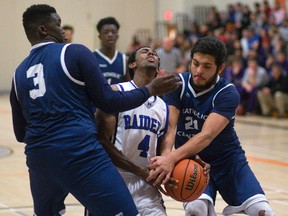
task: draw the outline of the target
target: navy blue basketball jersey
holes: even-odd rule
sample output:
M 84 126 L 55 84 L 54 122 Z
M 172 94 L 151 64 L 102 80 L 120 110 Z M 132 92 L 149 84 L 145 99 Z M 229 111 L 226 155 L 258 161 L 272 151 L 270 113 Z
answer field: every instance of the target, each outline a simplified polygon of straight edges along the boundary
M 175 91 L 165 95 L 164 99 L 168 105 L 172 105 L 178 108 L 180 112 L 175 141 L 175 147 L 177 148 L 186 142 L 192 137 L 201 131 L 204 123 L 209 114 L 213 112 L 221 115 L 228 119 L 229 123 L 217 137 L 213 140 L 211 144 L 200 152 L 199 155 L 205 162 L 210 163 L 211 161 L 215 162 L 222 159 L 216 157 L 222 156 L 229 152 L 242 149 L 238 140 L 238 138 L 234 129 L 235 111 L 239 103 L 239 95 L 234 85 L 229 83 L 219 76 L 215 85 L 204 91 L 196 93 L 190 83 L 191 75 L 190 71 L 179 75 L 183 83 L 181 88 L 179 88 Z
M 119 83 L 124 81 L 124 78 L 126 74 L 126 55 L 116 50 L 113 58 L 111 59 L 110 59 L 97 49 L 93 52 L 97 59 L 97 61 L 102 72 L 107 81 L 110 85 Z
M 60 166 L 74 161 L 68 161 L 77 158 L 77 154 L 80 158 L 83 153 L 95 148 L 96 138 L 96 128 L 90 100 L 87 94 L 87 89 L 85 89 L 85 83 L 79 80 L 74 79 L 68 72 L 64 59 L 65 51 L 69 44 L 47 43 L 41 43 L 32 47 L 30 54 L 19 66 L 16 70 L 14 76 L 14 84 L 18 100 L 23 110 L 24 118 L 28 122 L 25 137 L 27 161 L 29 163 L 33 161 L 38 163 L 43 162 L 43 166 L 48 165 Z

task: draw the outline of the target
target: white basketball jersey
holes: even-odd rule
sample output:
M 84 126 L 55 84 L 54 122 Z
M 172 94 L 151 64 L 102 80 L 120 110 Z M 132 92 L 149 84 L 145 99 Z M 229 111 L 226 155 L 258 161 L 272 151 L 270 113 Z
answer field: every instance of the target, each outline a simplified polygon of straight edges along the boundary
M 168 124 L 168 108 L 166 104 L 160 97 L 156 96 L 151 96 L 145 103 L 138 107 L 134 109 L 128 111 L 122 112 L 118 114 L 118 118 L 117 129 L 114 142 L 116 147 L 132 162 L 133 162 L 139 166 L 146 167 L 149 163 L 149 158 L 156 156 L 157 146 L 158 142 L 161 137 L 166 132 Z M 122 91 L 127 91 L 135 89 L 137 87 L 133 81 L 121 83 L 115 85 Z

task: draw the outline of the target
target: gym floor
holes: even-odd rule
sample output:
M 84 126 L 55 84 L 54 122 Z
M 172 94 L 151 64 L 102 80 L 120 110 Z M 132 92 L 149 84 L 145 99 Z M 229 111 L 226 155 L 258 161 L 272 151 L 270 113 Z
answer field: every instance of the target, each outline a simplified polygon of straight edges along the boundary
M 288 215 L 288 142 L 288 119 L 262 118 L 257 116 L 241 117 L 236 117 L 236 123 L 235 127 L 251 167 L 261 184 L 273 210 L 277 216 L 283 216 Z M 0 95 L 0 186 L 0 216 L 33 216 L 33 205 L 29 185 L 29 179 L 27 169 L 25 162 L 24 145 L 16 141 L 13 133 L 11 112 L 9 102 L 8 95 Z M 66 200 L 66 216 L 82 216 L 84 211 L 83 208 L 76 199 L 69 195 Z M 179 216 L 184 215 L 182 204 L 164 196 L 168 216 Z M 216 210 L 218 215 L 221 215 L 222 210 L 226 205 L 219 194 L 216 201 Z

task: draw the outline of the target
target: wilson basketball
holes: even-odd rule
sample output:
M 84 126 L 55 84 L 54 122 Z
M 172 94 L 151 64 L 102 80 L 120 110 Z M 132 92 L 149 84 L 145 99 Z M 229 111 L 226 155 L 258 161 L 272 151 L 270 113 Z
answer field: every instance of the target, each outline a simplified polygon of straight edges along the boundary
M 197 162 L 193 160 L 185 159 L 175 165 L 174 169 L 172 173 L 171 177 L 178 180 L 179 181 L 178 186 L 176 189 L 170 187 L 165 185 L 165 188 L 170 197 L 176 200 L 176 201 L 187 202 L 192 201 L 196 199 L 203 193 L 205 189 L 208 184 L 208 176 L 205 176 L 204 173 L 203 167 Z

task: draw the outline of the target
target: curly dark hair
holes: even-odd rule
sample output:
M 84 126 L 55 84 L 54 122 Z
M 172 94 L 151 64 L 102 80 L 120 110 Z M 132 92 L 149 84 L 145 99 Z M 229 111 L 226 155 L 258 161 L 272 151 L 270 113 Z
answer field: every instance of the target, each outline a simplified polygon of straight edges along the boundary
M 194 54 L 198 52 L 203 54 L 207 54 L 212 56 L 215 57 L 215 64 L 216 64 L 218 68 L 224 63 L 226 59 L 227 51 L 226 47 L 224 43 L 218 39 L 214 37 L 208 36 L 198 39 L 192 48 L 191 53 L 191 59 L 193 59 Z
M 120 28 L 120 25 L 117 20 L 113 17 L 107 17 L 105 18 L 104 18 L 100 20 L 99 21 L 96 26 L 98 32 L 100 33 L 101 30 L 104 25 L 111 24 L 116 26 L 117 30 L 121 29 Z

